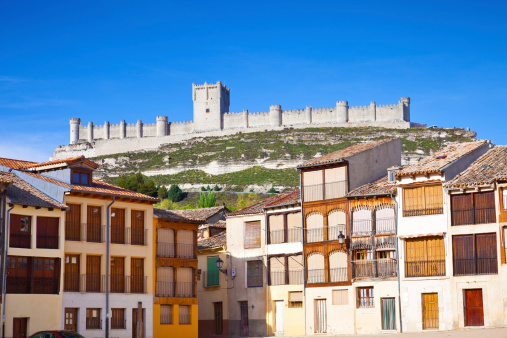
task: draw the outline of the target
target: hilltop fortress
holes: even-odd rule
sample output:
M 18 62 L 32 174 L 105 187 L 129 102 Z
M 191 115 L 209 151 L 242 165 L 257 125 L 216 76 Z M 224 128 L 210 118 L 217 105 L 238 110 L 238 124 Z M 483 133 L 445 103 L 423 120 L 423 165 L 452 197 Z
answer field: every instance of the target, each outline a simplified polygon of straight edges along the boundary
M 70 118 L 70 145 L 60 146 L 54 152 L 53 159 L 82 155 L 92 157 L 150 149 L 156 149 L 162 145 L 186 140 L 195 137 L 207 137 L 220 136 L 242 132 L 253 132 L 267 130 L 278 130 L 289 127 L 297 128 L 318 127 L 353 127 L 370 126 L 392 128 L 409 128 L 415 125 L 410 123 L 410 98 L 403 96 L 397 104 L 387 105 L 377 105 L 372 101 L 370 105 L 349 107 L 347 101 L 337 101 L 334 107 L 317 109 L 307 106 L 303 109 L 283 110 L 280 105 L 271 105 L 269 111 L 252 113 L 247 110 L 236 113 L 229 112 L 230 98 L 230 90 L 219 81 L 214 84 L 192 85 L 193 113 L 193 121 L 177 122 L 169 122 L 167 116 L 158 116 L 155 123 L 144 123 L 140 120 L 135 123 L 127 123 L 123 120 L 118 124 L 111 124 L 107 121 L 101 125 L 96 125 L 91 121 L 84 126 L 79 118 Z

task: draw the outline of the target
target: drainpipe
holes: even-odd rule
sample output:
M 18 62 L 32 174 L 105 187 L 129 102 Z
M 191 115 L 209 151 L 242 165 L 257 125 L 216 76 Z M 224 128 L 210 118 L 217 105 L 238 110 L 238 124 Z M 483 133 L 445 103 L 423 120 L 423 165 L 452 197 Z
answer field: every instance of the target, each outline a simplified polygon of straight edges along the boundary
M 398 204 L 392 193 L 391 192 L 390 197 L 393 201 L 395 205 L 395 236 L 395 240 L 397 259 L 397 271 L 398 293 L 398 299 L 399 315 L 400 329 L 400 333 L 402 333 L 403 332 L 402 321 L 401 302 L 401 298 L 400 271 L 400 264 L 399 266 L 400 258 L 398 242 Z
M 106 208 L 106 218 L 107 216 L 106 223 L 106 319 L 105 338 L 109 338 L 109 277 L 110 255 L 110 251 L 109 253 L 110 245 L 110 208 L 115 201 L 115 197 L 113 194 L 113 200 Z
M 13 204 L 7 211 L 6 223 L 5 230 L 5 236 L 4 243 L 5 247 L 3 259 L 4 264 L 3 269 L 4 269 L 2 275 L 3 280 L 2 285 L 3 306 L 2 313 L 2 338 L 5 337 L 5 322 L 6 300 L 6 283 L 7 271 L 6 264 L 8 251 L 9 239 L 9 225 L 10 211 L 14 208 Z
M 306 263 L 304 247 L 304 233 L 305 235 L 303 208 L 303 200 L 302 179 L 302 173 L 300 170 L 300 186 L 301 214 L 302 236 L 302 247 L 303 269 L 303 298 L 304 310 L 303 308 L 304 314 L 304 325 L 305 335 L 306 333 L 306 305 L 307 307 L 306 300 Z

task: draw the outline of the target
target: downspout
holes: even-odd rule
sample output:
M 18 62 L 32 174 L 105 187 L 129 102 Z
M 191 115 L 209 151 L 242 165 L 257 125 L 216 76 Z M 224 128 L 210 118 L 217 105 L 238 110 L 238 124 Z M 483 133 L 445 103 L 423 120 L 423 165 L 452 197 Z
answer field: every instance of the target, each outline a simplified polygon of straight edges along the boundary
M 302 241 L 302 247 L 303 269 L 303 293 L 304 315 L 304 330 L 306 335 L 306 305 L 307 307 L 306 300 L 306 277 L 305 279 L 306 273 L 306 262 L 304 248 L 304 233 L 305 235 L 303 208 L 303 199 L 302 178 L 302 173 L 300 170 L 300 201 L 301 209 Z
M 4 243 L 5 247 L 3 259 L 4 263 L 2 274 L 3 281 L 2 284 L 2 298 L 3 302 L 2 307 L 3 307 L 2 312 L 2 338 L 5 337 L 5 322 L 6 300 L 6 283 L 7 271 L 6 264 L 8 251 L 9 239 L 9 228 L 10 211 L 14 208 L 13 204 L 7 211 L 6 223 L 5 230 L 5 236 Z
M 109 277 L 110 255 L 110 251 L 109 253 L 110 247 L 110 208 L 115 201 L 115 197 L 113 194 L 113 200 L 106 208 L 106 218 L 107 216 L 106 223 L 106 319 L 105 338 L 109 338 Z
M 273 315 L 270 316 L 270 312 L 268 310 L 270 306 L 269 297 L 270 288 L 268 282 L 270 278 L 268 274 L 271 272 L 266 269 L 266 293 L 265 291 L 266 297 L 266 303 L 265 301 L 266 308 L 266 312 L 267 319 L 266 317 L 267 322 L 271 324 Z M 268 244 L 267 246 L 268 240 L 267 242 L 268 236 L 268 228 L 267 226 L 268 222 L 268 218 L 267 211 L 268 210 L 264 209 L 265 221 L 265 242 L 264 246 L 266 267 L 268 266 Z M 271 331 L 273 331 L 273 327 L 271 325 Z M 265 333 L 268 334 L 268 332 Z
M 400 333 L 404 332 L 403 331 L 402 323 L 401 300 L 401 294 L 400 273 L 400 266 L 399 264 L 400 260 L 400 256 L 398 242 L 398 204 L 392 193 L 391 192 L 390 197 L 393 201 L 395 205 L 395 238 L 396 252 L 397 258 L 396 262 L 397 266 L 397 271 L 398 293 L 398 299 L 399 315 Z

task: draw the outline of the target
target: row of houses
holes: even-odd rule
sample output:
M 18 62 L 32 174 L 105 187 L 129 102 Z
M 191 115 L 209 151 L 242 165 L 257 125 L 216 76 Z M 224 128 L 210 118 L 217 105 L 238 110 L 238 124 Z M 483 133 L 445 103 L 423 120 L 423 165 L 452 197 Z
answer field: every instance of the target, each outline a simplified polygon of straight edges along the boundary
M 426 330 L 449 330 L 471 326 L 497 327 L 507 325 L 506 252 L 505 237 L 507 226 L 507 146 L 494 146 L 487 141 L 477 141 L 450 145 L 412 165 L 401 167 L 401 144 L 399 139 L 386 139 L 356 145 L 307 161 L 297 168 L 301 175 L 301 190 L 281 194 L 234 212 L 225 215 L 225 221 L 201 226 L 199 242 L 197 295 L 199 300 L 199 336 L 252 336 L 322 334 L 356 334 L 387 332 L 414 332 Z
M 2 308 L 2 337 L 26 337 L 40 330 L 72 330 L 86 337 L 197 337 L 198 317 L 196 289 L 197 269 L 197 228 L 205 219 L 190 219 L 176 212 L 153 209 L 158 199 L 121 188 L 93 179 L 93 172 L 99 165 L 83 157 L 66 159 L 41 163 L 0 158 L 0 232 Z M 223 207 L 217 207 L 207 213 L 220 213 Z

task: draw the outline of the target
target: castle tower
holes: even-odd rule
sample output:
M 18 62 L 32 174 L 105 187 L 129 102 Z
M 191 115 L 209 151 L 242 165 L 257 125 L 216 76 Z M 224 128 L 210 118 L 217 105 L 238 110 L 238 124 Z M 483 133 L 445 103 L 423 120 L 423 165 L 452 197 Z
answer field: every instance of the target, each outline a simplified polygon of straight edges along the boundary
M 336 104 L 336 118 L 337 123 L 347 123 L 349 119 L 348 112 L 348 102 L 346 101 L 337 101 Z
M 219 130 L 223 129 L 223 114 L 229 112 L 230 96 L 230 92 L 228 88 L 219 81 L 215 84 L 209 84 L 206 82 L 202 85 L 192 84 L 193 110 L 193 121 L 194 131 L 198 131 Z
M 156 121 L 156 136 L 158 137 L 167 135 L 168 123 L 168 117 L 166 116 L 157 116 Z
M 282 123 L 282 114 L 281 105 L 271 105 L 269 114 L 270 124 L 273 126 L 280 126 Z
M 308 106 L 306 106 L 305 111 L 305 120 L 306 124 L 311 124 L 312 122 L 312 107 Z
M 402 110 L 401 115 L 404 121 L 409 122 L 410 122 L 410 97 L 402 97 L 400 100 L 399 107 L 400 105 Z
M 79 139 L 79 133 L 80 119 L 78 118 L 71 118 L 70 121 L 70 144 L 74 144 L 78 143 Z

